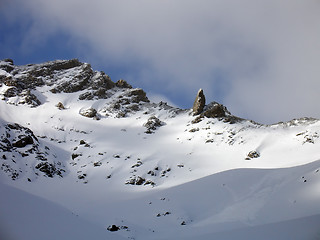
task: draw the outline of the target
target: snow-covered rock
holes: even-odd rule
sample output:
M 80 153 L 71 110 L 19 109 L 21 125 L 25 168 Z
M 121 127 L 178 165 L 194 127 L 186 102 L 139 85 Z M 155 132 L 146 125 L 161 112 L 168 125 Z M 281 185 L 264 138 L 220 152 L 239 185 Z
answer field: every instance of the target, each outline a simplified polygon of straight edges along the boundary
M 320 121 L 312 118 L 295 119 L 289 122 L 265 125 L 233 116 L 224 105 L 214 102 L 203 107 L 198 115 L 193 116 L 191 108 L 186 110 L 172 107 L 163 102 L 151 103 L 142 89 L 134 88 L 122 79 L 114 83 L 105 73 L 92 70 L 90 65 L 74 59 L 19 66 L 8 60 L 0 61 L 0 171 L 1 189 L 0 200 L 8 206 L 1 205 L 0 224 L 0 239 L 10 235 L 20 239 L 43 239 L 43 230 L 34 231 L 39 225 L 46 232 L 51 226 L 70 238 L 87 239 L 93 231 L 98 231 L 94 239 L 252 239 L 315 239 L 319 236 L 320 196 L 319 190 L 320 182 Z M 46 221 L 38 221 L 43 211 L 47 211 Z M 62 228 L 66 218 L 70 224 L 70 228 Z M 28 223 L 19 228 L 26 219 Z M 79 234 L 74 232 L 79 225 Z M 92 117 L 101 120 L 93 122 Z M 51 236 L 46 239 L 57 239 Z

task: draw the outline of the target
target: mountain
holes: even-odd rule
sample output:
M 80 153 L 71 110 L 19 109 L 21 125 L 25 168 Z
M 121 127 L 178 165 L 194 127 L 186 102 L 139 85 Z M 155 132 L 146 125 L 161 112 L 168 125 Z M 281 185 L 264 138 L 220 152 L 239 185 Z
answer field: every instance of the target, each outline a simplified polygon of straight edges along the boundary
M 76 59 L 51 61 L 46 63 L 16 66 L 11 59 L 0 60 L 0 182 L 0 233 L 1 239 L 158 239 L 217 239 L 221 240 L 242 239 L 320 239 L 320 150 L 320 121 L 312 118 L 303 118 L 271 125 L 264 125 L 232 115 L 225 106 L 216 102 L 206 103 L 203 89 L 198 91 L 193 108 L 187 109 L 175 108 L 163 102 L 153 104 L 142 89 L 133 87 L 123 79 L 114 82 L 103 72 L 92 70 L 90 64 L 80 62 Z

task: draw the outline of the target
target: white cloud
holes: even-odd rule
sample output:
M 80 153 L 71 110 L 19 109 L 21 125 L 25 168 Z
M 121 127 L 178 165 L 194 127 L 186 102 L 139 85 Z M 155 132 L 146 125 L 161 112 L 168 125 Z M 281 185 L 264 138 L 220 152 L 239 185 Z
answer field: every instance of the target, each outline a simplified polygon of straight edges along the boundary
M 36 21 L 53 29 L 64 29 L 76 38 L 89 42 L 95 51 L 88 54 L 104 61 L 119 65 L 131 66 L 131 70 L 124 77 L 135 85 L 146 86 L 156 92 L 160 87 L 175 103 L 180 98 L 192 105 L 194 96 L 199 88 L 204 88 L 208 100 L 222 100 L 233 113 L 259 121 L 268 123 L 306 115 L 320 117 L 320 111 L 317 105 L 320 99 L 317 91 L 320 87 L 320 29 L 318 24 L 320 20 L 320 2 L 316 0 L 305 1 L 295 0 L 244 0 L 240 1 L 204 0 L 197 1 L 185 0 L 138 0 L 134 1 L 126 0 L 109 1 L 103 0 L 54 0 L 28 0 L 23 2 L 24 7 L 30 11 Z M 40 26 L 39 32 L 44 31 Z

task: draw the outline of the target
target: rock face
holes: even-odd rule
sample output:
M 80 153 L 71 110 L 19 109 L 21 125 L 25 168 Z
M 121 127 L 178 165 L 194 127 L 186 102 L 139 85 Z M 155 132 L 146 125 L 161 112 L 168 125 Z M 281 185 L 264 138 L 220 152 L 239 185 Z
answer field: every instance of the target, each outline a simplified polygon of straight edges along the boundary
M 62 167 L 61 162 L 49 160 L 48 157 L 50 155 L 50 151 L 49 147 L 42 145 L 39 140 L 34 134 L 31 129 L 22 126 L 16 123 L 11 123 L 5 124 L 1 123 L 4 124 L 0 126 L 0 149 L 2 157 L 2 160 L 0 164 L 0 170 L 4 171 L 7 176 L 14 180 L 20 178 L 22 172 L 20 166 L 22 166 L 16 163 L 19 161 L 27 168 L 29 167 L 29 173 L 33 172 L 37 175 L 32 176 L 40 176 L 40 173 L 47 177 L 53 177 L 56 175 L 62 177 L 62 173 L 65 171 Z
M 220 104 L 216 102 L 212 102 L 209 104 L 204 108 L 203 115 L 208 118 L 215 118 L 226 117 L 227 115 L 231 115 L 231 114 L 224 105 Z
M 202 89 L 200 89 L 197 94 L 196 98 L 193 105 L 193 115 L 199 115 L 203 111 L 205 104 L 205 97 Z

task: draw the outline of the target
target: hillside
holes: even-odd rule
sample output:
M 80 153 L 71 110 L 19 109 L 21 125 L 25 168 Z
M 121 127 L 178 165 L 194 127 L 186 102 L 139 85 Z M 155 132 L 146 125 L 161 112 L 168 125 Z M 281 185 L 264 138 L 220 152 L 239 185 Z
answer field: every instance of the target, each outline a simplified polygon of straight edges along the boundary
M 320 123 L 318 119 L 305 118 L 269 125 L 260 124 L 234 116 L 222 105 L 216 102 L 206 103 L 203 91 L 199 91 L 193 108 L 183 109 L 172 107 L 163 102 L 153 104 L 142 89 L 133 87 L 124 80 L 114 82 L 104 72 L 94 71 L 89 64 L 74 60 L 60 60 L 38 64 L 16 66 L 11 59 L 0 61 L 0 152 L 1 206 L 0 223 L 1 234 L 16 239 L 43 239 L 43 234 L 52 231 L 47 239 L 56 239 L 53 233 L 62 234 L 68 239 L 118 239 L 277 239 L 320 239 L 320 233 L 320 138 Z

